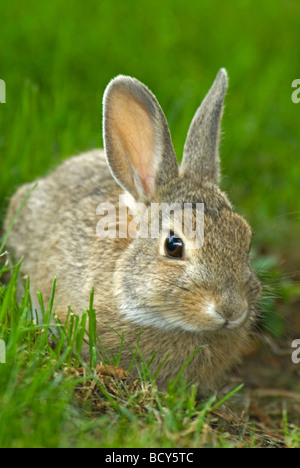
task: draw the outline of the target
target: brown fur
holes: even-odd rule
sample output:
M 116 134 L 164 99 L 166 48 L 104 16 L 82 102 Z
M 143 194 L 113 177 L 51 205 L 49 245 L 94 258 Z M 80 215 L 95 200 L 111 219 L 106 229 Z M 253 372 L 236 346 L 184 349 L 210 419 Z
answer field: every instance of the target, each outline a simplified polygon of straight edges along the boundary
M 252 271 L 248 260 L 251 232 L 246 221 L 233 212 L 229 201 L 216 184 L 219 172 L 218 144 L 222 105 L 227 85 L 226 72 L 221 70 L 209 94 L 195 116 L 185 147 L 185 156 L 179 172 L 166 120 L 154 96 L 146 87 L 132 78 L 118 77 L 110 83 L 104 98 L 104 132 L 105 152 L 97 150 L 69 159 L 50 175 L 40 180 L 21 213 L 9 238 L 8 247 L 15 258 L 23 258 L 22 273 L 30 276 L 32 297 L 40 289 L 46 303 L 50 298 L 54 276 L 57 276 L 57 314 L 63 321 L 70 305 L 74 313 L 81 314 L 88 306 L 91 289 L 95 288 L 94 306 L 96 310 L 98 333 L 104 348 L 115 356 L 119 352 L 121 332 L 124 332 L 125 343 L 120 364 L 126 368 L 130 362 L 140 334 L 139 347 L 146 362 L 157 352 L 151 366 L 154 372 L 167 357 L 157 381 L 161 389 L 165 388 L 169 379 L 174 378 L 194 351 L 200 348 L 184 372 L 188 379 L 198 381 L 201 393 L 208 391 L 227 369 L 240 358 L 255 319 L 255 305 L 260 292 L 260 285 Z M 96 213 L 99 203 L 106 201 L 116 204 L 123 187 L 138 201 L 165 203 L 203 202 L 205 207 L 205 234 L 203 248 L 189 251 L 185 259 L 171 259 L 162 254 L 164 239 L 100 239 L 95 232 L 99 217 Z M 27 185 L 20 188 L 11 201 L 6 220 L 6 228 L 31 186 Z M 237 325 L 246 306 L 247 318 Z M 209 313 L 213 303 L 217 313 Z M 88 357 L 88 346 L 83 352 Z M 220 327 L 221 319 L 227 323 Z

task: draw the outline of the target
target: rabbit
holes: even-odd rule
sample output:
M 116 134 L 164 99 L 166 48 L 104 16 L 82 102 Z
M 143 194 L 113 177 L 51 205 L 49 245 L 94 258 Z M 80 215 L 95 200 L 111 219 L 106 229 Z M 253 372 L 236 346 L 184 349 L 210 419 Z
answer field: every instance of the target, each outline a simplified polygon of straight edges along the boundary
M 138 342 L 140 353 L 153 375 L 159 370 L 156 380 L 159 389 L 165 390 L 169 382 L 179 375 L 188 382 L 197 383 L 201 395 L 215 390 L 235 363 L 239 362 L 252 334 L 257 318 L 257 304 L 261 291 L 261 285 L 250 265 L 249 256 L 252 235 L 250 227 L 242 217 L 234 212 L 227 196 L 220 188 L 219 142 L 223 103 L 228 84 L 227 71 L 221 69 L 208 93 L 196 113 L 189 128 L 180 166 L 177 161 L 166 118 L 156 98 L 149 89 L 135 78 L 119 75 L 108 84 L 103 97 L 103 130 L 104 150 L 96 149 L 68 159 L 53 172 L 37 181 L 10 234 L 7 248 L 15 259 L 22 259 L 22 275 L 31 277 L 31 294 L 34 299 L 38 290 L 42 291 L 46 304 L 52 293 L 53 279 L 57 276 L 56 299 L 56 315 L 65 322 L 69 307 L 78 315 L 88 308 L 92 288 L 94 288 L 94 308 L 96 312 L 97 330 L 101 343 L 109 356 L 118 356 L 122 333 L 124 341 L 119 365 L 127 370 Z M 153 203 L 204 203 L 204 238 L 202 247 L 190 249 L 180 225 L 166 235 L 162 230 L 157 238 L 127 237 L 108 237 L 104 239 L 96 233 L 99 220 L 98 207 L 102 202 L 118 206 L 120 196 L 125 194 L 130 201 L 132 213 L 142 203 L 148 211 Z M 16 211 L 34 184 L 30 183 L 20 188 L 10 201 L 5 224 L 7 230 Z M 133 366 L 129 374 L 130 378 L 136 379 L 139 371 Z M 82 356 L 88 360 L 89 346 L 85 343 Z

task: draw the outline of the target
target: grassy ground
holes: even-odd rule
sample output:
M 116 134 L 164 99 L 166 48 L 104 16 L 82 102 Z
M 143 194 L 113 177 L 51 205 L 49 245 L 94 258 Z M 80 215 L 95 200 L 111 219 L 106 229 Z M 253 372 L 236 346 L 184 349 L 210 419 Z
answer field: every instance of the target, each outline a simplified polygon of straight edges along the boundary
M 222 184 L 240 213 L 245 215 L 254 229 L 253 262 L 266 286 L 263 308 L 268 336 L 259 342 L 222 392 L 226 395 L 242 381 L 246 385 L 224 405 L 216 407 L 222 395 L 213 401 L 198 403 L 192 389 L 184 390 L 172 385 L 165 396 L 140 380 L 133 389 L 124 379 L 114 379 L 83 364 L 71 354 L 72 341 L 48 344 L 46 328 L 27 321 L 26 316 L 31 303 L 27 293 L 19 304 L 15 296 L 17 269 L 7 289 L 0 282 L 0 337 L 7 342 L 7 364 L 0 366 L 0 446 L 196 446 L 295 446 L 300 444 L 299 427 L 299 366 L 291 363 L 291 340 L 300 337 L 299 307 L 300 303 L 300 274 L 299 129 L 300 106 L 291 101 L 291 82 L 299 76 L 299 3 L 295 0 L 283 2 L 224 2 L 168 0 L 147 2 L 108 0 L 70 3 L 65 1 L 6 0 L 1 3 L 0 28 L 0 78 L 6 81 L 6 104 L 0 104 L 0 220 L 3 219 L 8 200 L 17 186 L 44 174 L 69 155 L 101 145 L 101 98 L 108 81 L 119 73 L 134 75 L 149 86 L 157 96 L 167 116 L 179 160 L 190 120 L 220 67 L 226 67 L 231 78 L 225 109 L 221 152 L 224 177 Z
M 168 391 L 162 394 L 158 391 L 146 364 L 140 366 L 140 378 L 133 382 L 128 382 L 126 372 L 118 367 L 118 359 L 108 365 L 98 366 L 92 361 L 102 359 L 96 348 L 97 342 L 91 329 L 86 333 L 84 325 L 87 316 L 92 324 L 95 312 L 91 303 L 81 320 L 70 314 L 67 323 L 63 325 L 53 315 L 54 296 L 43 309 L 43 324 L 30 320 L 28 314 L 32 310 L 28 284 L 21 302 L 18 306 L 15 297 L 18 278 L 18 267 L 16 267 L 8 287 L 0 289 L 0 304 L 1 336 L 6 344 L 6 364 L 0 365 L 0 447 L 7 447 L 149 447 L 156 448 L 239 447 L 297 447 L 300 442 L 298 429 L 288 423 L 286 407 L 284 405 L 275 432 L 269 421 L 262 420 L 265 414 L 255 406 L 249 409 L 256 418 L 249 422 L 245 416 L 245 410 L 240 411 L 243 385 L 230 383 L 231 389 L 224 391 L 219 396 L 213 395 L 204 401 L 197 401 L 197 387 L 186 385 L 179 376 L 169 383 Z M 91 347 L 91 363 L 81 361 L 80 352 L 83 341 L 88 339 Z M 240 410 L 238 418 L 227 404 L 233 400 L 234 412 Z M 54 326 L 59 330 L 57 337 L 51 331 Z M 286 398 L 296 399 L 290 392 L 286 392 Z M 38 300 L 43 304 L 41 295 Z

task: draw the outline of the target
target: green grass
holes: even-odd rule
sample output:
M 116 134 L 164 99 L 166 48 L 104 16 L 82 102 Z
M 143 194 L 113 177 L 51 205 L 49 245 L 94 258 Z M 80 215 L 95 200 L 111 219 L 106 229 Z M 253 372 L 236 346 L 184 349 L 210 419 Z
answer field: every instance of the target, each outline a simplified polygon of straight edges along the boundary
M 19 265 L 14 268 L 11 280 L 6 290 L 2 285 L 0 291 L 0 318 L 1 328 L 0 337 L 6 344 L 6 363 L 0 365 L 0 447 L 131 447 L 136 446 L 175 447 L 180 440 L 182 446 L 195 447 L 199 445 L 207 417 L 236 392 L 240 386 L 216 403 L 215 395 L 204 402 L 197 402 L 197 386 L 187 387 L 180 378 L 170 383 L 168 393 L 159 393 L 146 365 L 140 371 L 141 378 L 132 385 L 123 380 L 98 374 L 95 362 L 91 359 L 90 365 L 80 359 L 80 354 L 83 340 L 89 339 L 91 355 L 105 363 L 105 358 L 96 350 L 97 340 L 92 302 L 89 308 L 80 319 L 71 313 L 63 326 L 53 313 L 55 282 L 52 297 L 47 307 L 43 305 L 42 299 L 39 295 L 43 313 L 43 323 L 34 320 L 28 282 L 20 304 L 16 300 Z M 87 317 L 92 325 L 87 332 L 85 325 Z M 52 333 L 53 327 L 57 329 L 57 337 Z M 117 361 L 108 363 L 116 366 Z M 222 444 L 222 436 L 217 443 Z M 185 439 L 183 433 L 189 434 Z
M 158 391 L 145 362 L 140 369 L 140 378 L 132 383 L 123 378 L 111 377 L 99 371 L 92 359 L 89 364 L 81 360 L 80 353 L 83 341 L 89 339 L 92 356 L 105 363 L 105 357 L 95 350 L 99 337 L 95 334 L 92 302 L 81 318 L 70 313 L 67 321 L 63 326 L 53 313 L 55 281 L 52 298 L 45 307 L 39 294 L 43 315 L 43 323 L 39 324 L 37 319 L 33 320 L 34 312 L 31 304 L 28 281 L 21 301 L 16 301 L 19 265 L 16 265 L 7 289 L 0 285 L 0 337 L 6 344 L 6 364 L 0 364 L 0 447 L 128 447 L 177 448 L 257 446 L 299 445 L 298 432 L 289 428 L 286 414 L 284 415 L 285 431 L 281 442 L 268 440 L 250 427 L 238 429 L 227 423 L 216 425 L 212 415 L 241 389 L 241 384 L 217 400 L 215 394 L 203 401 L 197 400 L 197 385 L 188 385 L 179 377 L 170 382 L 167 392 L 162 393 Z M 85 325 L 87 317 L 93 325 L 86 330 Z M 117 360 L 108 365 L 117 365 Z M 54 326 L 57 331 L 53 334 Z
M 9 198 L 18 186 L 45 174 L 70 155 L 102 145 L 101 126 L 101 102 L 104 89 L 111 78 L 121 73 L 135 76 L 149 86 L 157 96 L 167 117 L 179 160 L 192 116 L 209 88 L 219 68 L 227 67 L 230 81 L 224 116 L 221 152 L 223 173 L 222 188 L 227 191 L 237 210 L 248 219 L 254 230 L 253 263 L 267 286 L 263 305 L 266 326 L 274 336 L 285 336 L 287 321 L 280 311 L 289 309 L 289 318 L 296 310 L 300 295 L 299 285 L 300 255 L 299 247 L 300 223 L 299 105 L 292 103 L 292 81 L 299 77 L 299 1 L 291 0 L 285 2 L 211 1 L 153 0 L 149 2 L 114 0 L 65 1 L 39 2 L 35 0 L 3 0 L 0 7 L 0 78 L 6 81 L 6 104 L 0 104 L 0 226 L 4 218 Z M 79 370 L 83 365 L 77 355 L 84 335 L 84 324 L 72 316 L 55 347 L 48 344 L 46 325 L 40 326 L 27 318 L 31 307 L 28 286 L 21 302 L 16 297 L 18 267 L 13 268 L 13 277 L 7 287 L 0 281 L 0 336 L 7 344 L 7 364 L 0 365 L 0 446 L 131 446 L 138 443 L 142 446 L 251 446 L 268 444 L 266 438 L 259 438 L 256 430 L 222 421 L 212 410 L 214 402 L 197 402 L 194 391 L 170 386 L 168 393 L 163 395 L 144 382 L 145 374 L 134 390 L 125 382 L 112 383 L 118 389 L 107 394 L 107 387 L 91 368 L 97 353 L 91 343 L 91 361 L 83 373 Z M 287 424 L 287 415 L 283 413 L 283 443 L 289 446 L 299 445 L 299 430 Z M 81 395 L 96 388 L 90 401 Z M 45 305 L 45 314 L 50 321 L 51 305 Z M 95 416 L 98 401 L 102 410 Z M 87 313 L 93 311 L 92 302 L 87 307 Z

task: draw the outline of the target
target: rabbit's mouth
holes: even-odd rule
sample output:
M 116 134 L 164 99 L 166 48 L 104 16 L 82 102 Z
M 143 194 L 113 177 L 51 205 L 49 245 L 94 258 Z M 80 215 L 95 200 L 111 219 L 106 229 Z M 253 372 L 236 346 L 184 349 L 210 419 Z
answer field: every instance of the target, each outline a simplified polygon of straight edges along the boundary
M 233 320 L 226 320 L 225 325 L 224 323 L 224 328 L 233 329 L 243 326 L 247 319 L 249 314 L 248 307 L 246 307 L 241 315 L 237 318 Z

